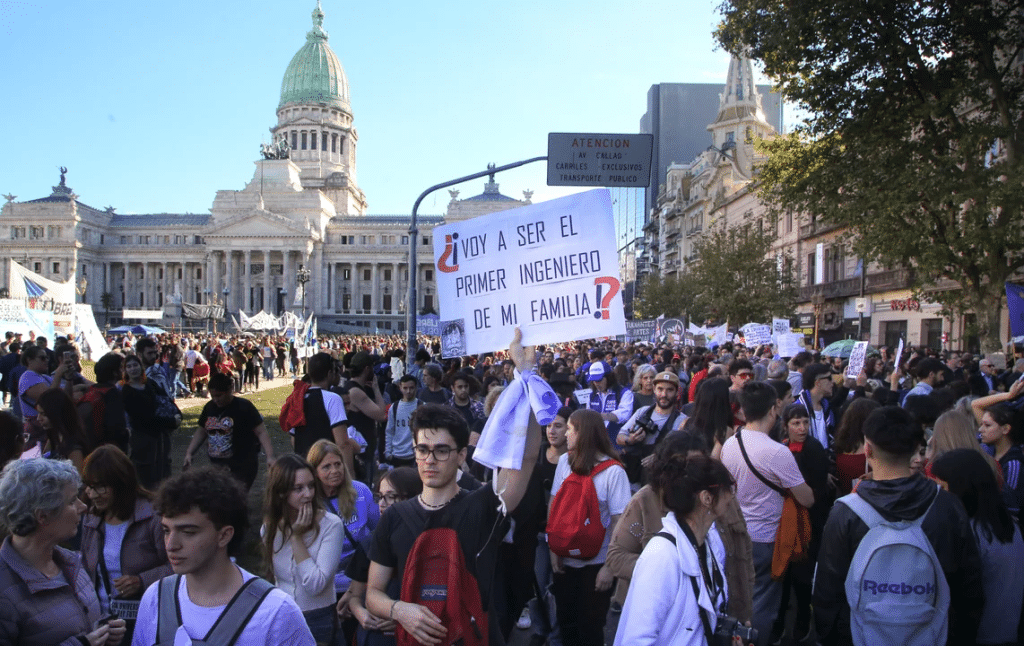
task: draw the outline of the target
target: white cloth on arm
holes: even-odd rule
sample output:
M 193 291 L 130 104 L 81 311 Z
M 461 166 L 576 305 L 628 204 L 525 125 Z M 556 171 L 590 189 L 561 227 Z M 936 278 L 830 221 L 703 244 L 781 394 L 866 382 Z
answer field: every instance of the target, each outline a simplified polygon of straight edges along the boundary
M 560 407 L 560 401 L 547 382 L 532 372 L 523 375 L 516 370 L 514 379 L 500 395 L 485 424 L 473 456 L 475 462 L 493 469 L 521 469 L 525 450 L 527 432 L 531 411 L 539 423 L 543 427 L 553 420 Z

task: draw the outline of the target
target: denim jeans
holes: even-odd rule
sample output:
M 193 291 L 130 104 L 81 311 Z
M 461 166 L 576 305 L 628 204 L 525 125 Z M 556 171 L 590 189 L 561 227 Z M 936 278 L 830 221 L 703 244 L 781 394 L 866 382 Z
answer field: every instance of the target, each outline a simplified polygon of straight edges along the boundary
M 529 607 L 533 633 L 543 637 L 547 637 L 549 646 L 562 646 L 556 617 L 553 613 L 554 609 L 549 601 L 553 598 L 550 591 L 550 587 L 552 580 L 552 572 L 549 548 L 543 534 L 538 541 L 535 558 L 534 572 L 540 591 L 544 594 L 544 598 L 534 598 L 529 603 Z
M 753 592 L 752 627 L 758 630 L 758 639 L 757 646 L 765 646 L 769 643 L 770 635 L 776 618 L 780 611 L 782 591 L 782 581 L 776 581 L 772 579 L 772 561 L 774 550 L 774 543 L 764 543 L 752 542 L 752 551 L 755 576 Z

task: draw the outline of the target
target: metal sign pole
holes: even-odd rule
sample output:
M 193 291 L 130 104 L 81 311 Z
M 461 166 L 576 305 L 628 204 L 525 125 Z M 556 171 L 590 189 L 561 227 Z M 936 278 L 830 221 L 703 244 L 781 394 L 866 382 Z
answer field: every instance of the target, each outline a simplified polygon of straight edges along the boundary
M 435 190 L 459 184 L 467 181 L 501 172 L 539 161 L 546 161 L 548 156 L 540 156 L 485 170 L 449 181 L 437 184 L 427 189 L 418 197 L 413 206 L 409 231 L 410 236 L 409 263 L 409 281 L 407 315 L 407 346 L 406 371 L 412 365 L 418 347 L 416 322 L 417 308 L 417 280 L 418 276 L 417 261 L 417 246 L 418 238 L 417 215 L 418 209 L 423 199 Z

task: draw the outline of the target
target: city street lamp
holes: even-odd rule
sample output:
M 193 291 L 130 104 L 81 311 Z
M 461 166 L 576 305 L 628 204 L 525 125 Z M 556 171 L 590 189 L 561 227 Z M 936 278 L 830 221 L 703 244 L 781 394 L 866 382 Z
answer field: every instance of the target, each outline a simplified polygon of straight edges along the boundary
M 88 282 L 87 277 L 83 276 L 76 287 L 76 291 L 81 298 L 82 296 L 82 302 L 85 303 L 85 295 L 87 290 Z
M 225 329 L 227 329 L 228 316 L 227 309 L 228 295 L 230 294 L 230 290 L 228 286 L 225 286 L 222 290 L 222 294 L 223 296 L 222 301 L 225 311 L 224 315 L 225 321 Z
M 205 303 L 207 307 L 206 328 L 206 333 L 209 334 L 210 330 L 210 326 L 212 318 L 212 311 L 210 297 L 211 291 L 208 287 L 202 291 L 205 297 Z
M 303 266 L 305 265 L 301 265 L 297 272 L 297 281 L 300 283 L 302 291 L 302 318 L 305 322 L 305 302 L 306 290 L 305 286 L 311 279 L 311 271 Z

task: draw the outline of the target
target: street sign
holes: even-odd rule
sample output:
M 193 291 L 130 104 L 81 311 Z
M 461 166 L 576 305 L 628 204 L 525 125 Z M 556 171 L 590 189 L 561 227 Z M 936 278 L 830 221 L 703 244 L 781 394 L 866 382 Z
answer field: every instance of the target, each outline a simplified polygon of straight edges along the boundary
M 642 187 L 649 187 L 652 163 L 653 135 L 645 134 L 549 133 L 547 185 L 553 186 Z

